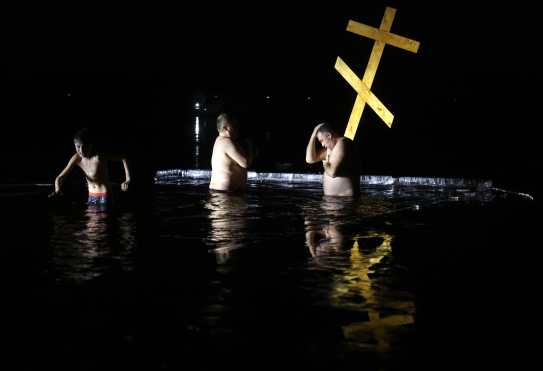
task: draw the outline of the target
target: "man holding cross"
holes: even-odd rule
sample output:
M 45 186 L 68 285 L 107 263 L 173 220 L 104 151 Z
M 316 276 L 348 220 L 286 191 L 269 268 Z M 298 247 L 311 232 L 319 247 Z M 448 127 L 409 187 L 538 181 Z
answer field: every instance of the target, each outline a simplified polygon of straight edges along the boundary
M 359 193 L 360 183 L 358 154 L 353 142 L 348 138 L 341 136 L 327 123 L 321 123 L 315 127 L 309 141 L 306 151 L 306 162 L 312 164 L 322 160 L 324 169 L 323 180 L 323 188 L 325 196 L 358 196 Z M 317 149 L 317 140 L 321 145 Z

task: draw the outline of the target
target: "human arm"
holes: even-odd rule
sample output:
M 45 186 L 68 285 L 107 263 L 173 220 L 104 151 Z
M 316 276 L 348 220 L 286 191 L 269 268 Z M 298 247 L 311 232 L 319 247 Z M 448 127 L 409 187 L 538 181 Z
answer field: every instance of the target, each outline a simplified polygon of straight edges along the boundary
M 123 165 L 125 176 L 125 180 L 121 185 L 121 190 L 126 192 L 131 181 L 130 169 L 129 162 L 126 156 L 121 154 L 113 154 L 109 153 L 111 154 L 107 154 L 107 159 L 110 160 L 116 161 L 120 161 L 124 164 Z
M 130 183 L 131 179 L 129 167 L 127 159 L 123 157 L 122 160 L 125 173 L 125 181 L 121 184 L 121 188 L 123 191 L 127 191 L 128 190 L 128 186 Z
M 51 197 L 62 194 L 61 188 L 65 177 L 70 173 L 72 169 L 80 163 L 81 159 L 81 158 L 77 153 L 72 156 L 67 165 L 55 179 L 54 184 L 55 190 L 48 196 Z
M 317 132 L 322 124 L 318 124 L 314 129 L 306 149 L 306 162 L 310 164 L 316 163 L 316 162 L 324 160 L 326 152 L 326 148 L 322 148 L 318 151 L 316 147 L 317 137 Z
M 257 153 L 252 139 L 250 138 L 249 138 L 245 140 L 245 147 L 244 147 L 246 150 L 248 163 L 248 167 L 252 166 L 253 162 L 254 164 L 255 157 L 257 157 Z
M 237 163 L 241 167 L 246 169 L 249 165 L 250 161 L 247 155 L 229 138 L 225 138 L 224 143 L 224 150 L 227 156 Z
M 315 247 L 315 238 L 316 232 L 312 231 L 307 231 L 305 234 L 306 241 L 305 241 L 310 253 L 313 257 L 316 256 Z

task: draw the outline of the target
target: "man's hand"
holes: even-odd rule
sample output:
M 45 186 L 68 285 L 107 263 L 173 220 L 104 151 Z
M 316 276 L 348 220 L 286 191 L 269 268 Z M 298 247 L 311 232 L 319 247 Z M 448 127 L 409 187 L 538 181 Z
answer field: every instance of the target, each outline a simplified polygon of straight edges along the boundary
M 48 195 L 48 198 L 59 197 L 57 196 L 62 196 L 62 192 L 59 190 L 55 190 L 55 191 Z
M 128 189 L 129 183 L 130 185 L 130 180 L 127 180 L 121 184 L 121 190 L 123 191 L 127 191 Z
M 326 155 L 325 159 L 321 162 L 323 162 L 323 166 L 325 166 L 325 167 L 329 165 L 330 165 L 330 151 L 328 151 L 327 150 Z
M 324 125 L 324 123 L 321 123 L 319 124 L 315 127 L 313 131 L 313 135 L 316 135 L 317 132 L 320 127 Z

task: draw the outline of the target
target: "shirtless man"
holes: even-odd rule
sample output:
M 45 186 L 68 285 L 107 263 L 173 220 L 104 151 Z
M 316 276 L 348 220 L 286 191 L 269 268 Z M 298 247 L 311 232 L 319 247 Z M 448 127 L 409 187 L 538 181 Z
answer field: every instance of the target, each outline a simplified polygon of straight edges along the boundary
M 247 177 L 247 168 L 250 162 L 249 158 L 236 141 L 238 138 L 238 123 L 229 114 L 223 113 L 217 117 L 217 124 L 218 136 L 215 141 L 211 160 L 212 172 L 209 188 L 212 190 L 233 192 L 245 190 Z
M 360 180 L 358 165 L 358 157 L 357 152 L 353 143 L 350 139 L 338 135 L 330 125 L 326 123 L 321 123 L 315 127 L 309 141 L 306 151 L 306 162 L 311 164 L 322 161 L 324 169 L 323 182 L 324 195 L 329 196 L 356 196 L 359 194 Z M 316 145 L 317 139 L 323 148 L 317 149 Z
M 107 155 L 96 152 L 94 145 L 94 141 L 88 129 L 81 129 L 74 137 L 74 144 L 76 152 L 71 158 L 65 168 L 56 178 L 54 183 L 55 187 L 55 191 L 48 196 L 51 197 L 62 194 L 62 184 L 65 178 L 71 171 L 74 167 L 79 166 L 85 174 L 88 186 L 88 204 L 95 205 L 106 205 L 111 197 L 111 185 L 109 181 L 108 160 L 119 160 L 123 162 L 125 174 L 125 180 L 121 185 L 121 190 L 126 191 L 130 182 L 130 174 L 127 161 L 125 157 Z

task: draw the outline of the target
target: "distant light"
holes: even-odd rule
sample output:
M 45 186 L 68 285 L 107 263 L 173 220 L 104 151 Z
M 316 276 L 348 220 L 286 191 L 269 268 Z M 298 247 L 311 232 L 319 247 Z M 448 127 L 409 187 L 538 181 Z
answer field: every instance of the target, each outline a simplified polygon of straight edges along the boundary
M 309 96 L 306 98 L 309 102 L 311 99 L 311 97 Z
M 196 116 L 195 121 L 195 133 L 196 139 L 198 139 L 199 133 L 199 116 Z
M 266 97 L 266 99 L 270 100 L 268 99 L 272 98 L 268 95 Z
M 72 93 L 68 92 L 65 94 L 69 97 L 71 97 L 71 94 Z
M 197 110 L 201 109 L 200 108 L 200 104 L 201 103 L 197 102 L 194 104 L 194 108 Z

